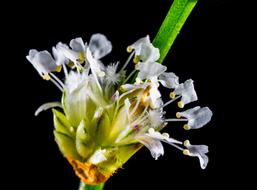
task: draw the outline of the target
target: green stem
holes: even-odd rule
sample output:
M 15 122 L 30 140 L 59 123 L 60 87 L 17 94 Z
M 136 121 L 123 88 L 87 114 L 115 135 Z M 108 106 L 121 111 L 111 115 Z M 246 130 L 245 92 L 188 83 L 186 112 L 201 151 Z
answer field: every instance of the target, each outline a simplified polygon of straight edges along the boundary
M 159 62 L 162 63 L 173 43 L 180 31 L 186 20 L 190 14 L 196 4 L 198 0 L 174 0 L 156 36 L 153 42 L 154 46 L 158 47 L 160 50 L 160 57 Z
M 98 184 L 100 185 L 93 186 L 85 184 L 82 182 L 80 182 L 79 189 L 80 190 L 103 190 L 104 184 L 105 183 Z

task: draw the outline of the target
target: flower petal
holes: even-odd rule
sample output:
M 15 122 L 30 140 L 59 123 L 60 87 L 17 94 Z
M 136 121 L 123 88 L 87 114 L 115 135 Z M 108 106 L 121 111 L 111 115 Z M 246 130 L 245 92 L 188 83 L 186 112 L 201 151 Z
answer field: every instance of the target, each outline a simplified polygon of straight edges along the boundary
M 86 50 L 85 44 L 84 43 L 81 37 L 73 39 L 69 42 L 71 43 L 69 44 L 73 51 L 80 52 L 85 52 Z
M 162 85 L 167 88 L 172 88 L 174 89 L 178 87 L 179 85 L 179 78 L 172 72 L 164 72 L 159 76 L 159 80 Z
M 179 141 L 168 136 L 168 134 L 164 134 L 166 135 L 159 133 L 161 132 L 156 131 L 152 128 L 151 127 L 148 131 L 147 135 L 150 137 L 155 138 L 153 139 L 159 140 L 165 142 L 169 144 L 171 143 L 181 144 L 183 143 Z
M 157 160 L 159 156 L 164 154 L 164 150 L 162 145 L 160 141 L 153 138 L 145 135 L 146 136 L 142 136 L 138 138 L 138 141 L 144 145 L 150 150 L 151 154 L 155 160 Z
M 135 69 L 139 70 L 138 77 L 140 80 L 149 79 L 152 77 L 157 77 L 162 74 L 162 73 L 166 71 L 167 67 L 162 65 L 163 64 L 160 64 L 156 62 L 141 62 L 137 64 L 137 68 Z
M 100 59 L 110 53 L 112 49 L 112 45 L 111 43 L 104 35 L 100 34 L 93 34 L 91 38 L 89 44 L 89 48 L 93 55 L 95 59 Z
M 197 95 L 194 88 L 193 81 L 194 80 L 190 79 L 188 80 L 183 83 L 179 84 L 179 85 L 174 91 L 175 94 L 183 96 L 182 97 L 181 99 L 182 107 L 187 104 L 191 102 L 198 100 Z
M 213 115 L 211 110 L 207 107 L 200 108 L 200 106 L 196 106 L 198 107 L 192 108 L 183 112 L 180 112 L 180 115 L 188 119 L 188 125 L 189 125 L 191 129 L 197 129 L 202 127 L 208 123 L 211 119 L 212 115 Z
M 45 50 L 46 51 L 42 51 L 38 52 L 37 50 L 33 49 L 29 51 L 29 55 L 25 57 L 31 62 L 31 63 L 41 76 L 47 75 L 49 73 L 55 71 L 57 66 L 54 59 L 53 58 L 49 52 Z

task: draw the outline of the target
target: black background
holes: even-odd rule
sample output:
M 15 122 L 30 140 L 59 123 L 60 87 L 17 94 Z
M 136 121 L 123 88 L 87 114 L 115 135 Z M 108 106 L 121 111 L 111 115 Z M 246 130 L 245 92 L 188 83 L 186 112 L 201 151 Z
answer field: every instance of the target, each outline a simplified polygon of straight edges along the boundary
M 113 53 L 103 60 L 107 62 L 116 61 L 124 62 L 127 58 L 126 47 L 139 38 L 149 34 L 152 40 L 171 4 L 171 0 L 111 1 L 84 1 L 58 2 L 57 3 L 42 1 L 30 3 L 15 4 L 16 11 L 8 6 L 8 14 L 2 16 L 4 33 L 2 41 L 6 43 L 4 50 L 6 60 L 2 64 L 3 109 L 2 120 L 2 149 L 4 161 L 2 165 L 8 180 L 4 180 L 11 188 L 6 189 L 24 188 L 28 189 L 48 189 L 69 190 L 76 189 L 79 182 L 68 163 L 61 155 L 54 141 L 53 132 L 52 115 L 50 111 L 42 113 L 38 117 L 34 117 L 34 111 L 43 103 L 60 99 L 60 92 L 50 83 L 43 81 L 25 58 L 29 49 L 48 50 L 59 41 L 67 43 L 73 38 L 80 37 L 87 41 L 93 33 L 99 32 L 106 35 L 113 45 Z M 195 82 L 195 87 L 199 97 L 199 101 L 191 105 L 209 106 L 214 113 L 212 121 L 201 130 L 185 132 L 180 125 L 168 126 L 165 130 L 178 139 L 190 139 L 193 144 L 208 144 L 210 151 L 209 155 L 210 161 L 206 170 L 201 170 L 197 158 L 186 157 L 172 147 L 165 145 L 165 155 L 155 162 L 147 149 L 143 148 L 124 165 L 106 184 L 106 190 L 125 189 L 159 189 L 192 188 L 205 189 L 211 187 L 222 188 L 237 184 L 249 185 L 243 180 L 242 176 L 247 174 L 246 169 L 251 169 L 252 164 L 241 159 L 242 155 L 249 155 L 241 142 L 243 134 L 239 139 L 238 134 L 243 132 L 239 117 L 241 110 L 238 103 L 243 93 L 239 90 L 242 86 L 243 68 L 236 63 L 240 58 L 241 51 L 238 45 L 241 39 L 236 35 L 239 20 L 234 16 L 237 11 L 231 7 L 229 1 L 215 0 L 200 0 L 187 21 L 164 62 L 169 71 L 175 72 L 179 76 L 181 82 L 191 77 Z M 172 110 L 177 109 L 176 106 L 170 106 L 166 113 L 171 116 Z

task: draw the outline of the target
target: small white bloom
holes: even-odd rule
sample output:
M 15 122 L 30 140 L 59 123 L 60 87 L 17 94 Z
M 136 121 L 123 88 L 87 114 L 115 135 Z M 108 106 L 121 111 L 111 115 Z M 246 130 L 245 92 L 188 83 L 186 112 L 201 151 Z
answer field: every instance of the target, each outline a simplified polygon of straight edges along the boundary
M 195 157 L 198 157 L 200 162 L 200 165 L 202 169 L 205 169 L 208 163 L 209 159 L 207 155 L 205 154 L 208 153 L 208 146 L 204 145 L 191 145 L 189 141 L 187 139 L 184 143 L 185 147 L 188 147 L 186 148 L 188 149 L 184 150 L 184 154 Z
M 190 128 L 191 129 L 197 129 L 202 127 L 208 123 L 211 119 L 212 115 L 213 115 L 211 110 L 207 107 L 200 108 L 200 106 L 198 106 L 193 108 L 192 108 L 183 112 L 179 112 L 180 115 L 188 119 L 188 125 Z
M 89 48 L 92 53 L 93 57 L 96 59 L 100 59 L 110 53 L 112 49 L 112 45 L 111 43 L 104 35 L 100 34 L 93 34 L 91 38 L 89 44 Z
M 68 60 L 60 50 L 61 49 L 57 50 L 56 47 L 52 47 L 52 51 L 55 61 L 56 61 L 56 65 L 61 66 L 59 65 L 67 64 L 68 62 Z
M 141 79 L 139 80 L 149 79 L 153 77 L 157 77 L 166 71 L 167 67 L 160 64 L 156 62 L 141 62 L 137 64 L 136 69 L 139 70 L 138 76 L 137 78 Z
M 150 41 L 150 39 L 148 35 L 147 36 L 140 39 L 128 47 L 128 49 L 134 49 L 135 51 L 135 56 L 140 58 L 139 59 L 143 62 L 154 62 L 158 60 L 160 56 L 159 49 L 154 47 Z
M 164 155 L 164 150 L 162 145 L 160 141 L 153 138 L 149 136 L 145 135 L 143 136 L 138 137 L 138 141 L 144 145 L 150 150 L 151 154 L 156 161 L 160 155 Z
M 164 87 L 169 88 L 175 89 L 176 88 L 179 86 L 179 78 L 172 72 L 164 72 L 159 76 L 158 80 L 159 78 L 159 81 Z
M 69 44 L 73 51 L 78 52 L 85 53 L 86 49 L 86 43 L 84 43 L 81 37 L 77 37 L 79 38 L 72 39 L 70 42 L 70 44 Z
M 197 95 L 194 88 L 193 81 L 192 79 L 189 79 L 187 80 L 183 83 L 179 84 L 179 85 L 174 91 L 175 94 L 180 95 L 182 96 L 181 101 L 181 106 L 179 107 L 184 107 L 184 105 L 185 105 L 192 102 L 196 101 L 198 99 L 197 96 Z
M 49 73 L 56 71 L 57 67 L 56 63 L 52 56 L 51 55 L 48 51 L 38 51 L 34 49 L 32 49 L 29 51 L 29 55 L 26 56 L 26 57 L 31 63 L 38 72 L 44 79 L 49 80 L 50 78 Z
M 74 51 L 70 49 L 69 48 L 66 44 L 59 42 L 56 46 L 57 51 L 62 52 L 62 53 L 66 58 L 70 60 L 74 63 L 76 64 L 78 61 L 80 56 L 79 52 Z

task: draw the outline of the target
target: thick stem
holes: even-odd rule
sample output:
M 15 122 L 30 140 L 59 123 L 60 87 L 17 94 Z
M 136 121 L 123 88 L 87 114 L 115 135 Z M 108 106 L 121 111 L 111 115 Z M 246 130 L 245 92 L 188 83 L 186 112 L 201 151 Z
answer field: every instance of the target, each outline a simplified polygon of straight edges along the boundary
M 198 0 L 174 0 L 156 36 L 153 42 L 154 46 L 158 47 L 160 50 L 160 58 L 158 62 L 162 63 L 173 43 L 180 31 L 186 20 L 190 14 L 196 4 Z
M 80 190 L 103 190 L 104 184 L 105 183 L 98 184 L 100 185 L 93 186 L 85 184 L 82 182 L 80 182 L 79 189 Z

